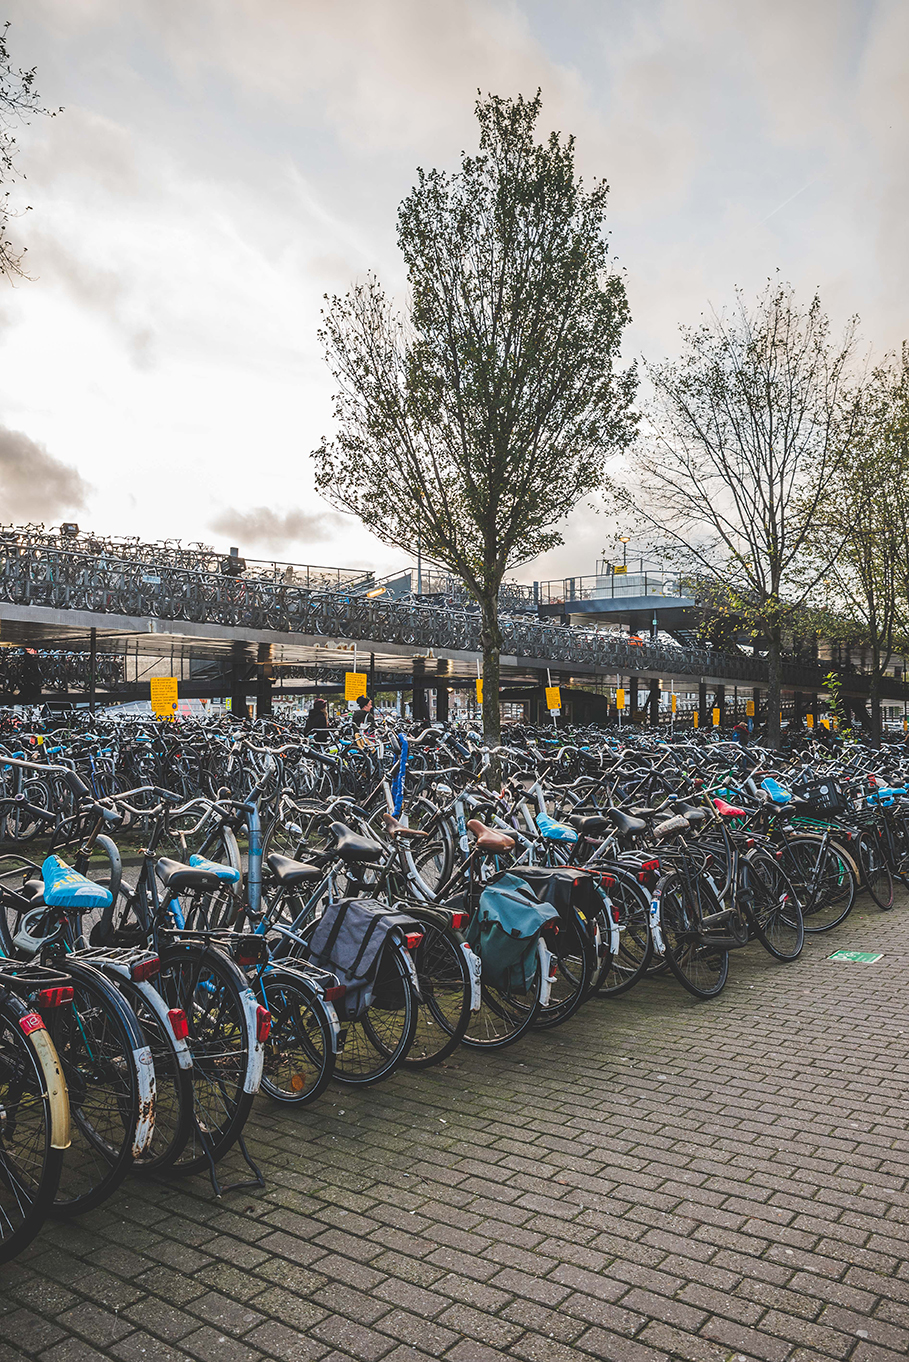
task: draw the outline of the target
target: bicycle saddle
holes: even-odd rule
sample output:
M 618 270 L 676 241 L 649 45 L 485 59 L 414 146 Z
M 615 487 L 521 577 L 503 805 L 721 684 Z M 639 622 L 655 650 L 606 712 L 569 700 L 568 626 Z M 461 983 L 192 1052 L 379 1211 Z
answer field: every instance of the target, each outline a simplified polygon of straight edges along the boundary
M 633 817 L 618 809 L 612 809 L 608 810 L 608 818 L 622 837 L 641 833 L 646 831 L 647 825 L 643 819 Z
M 222 863 L 213 862 L 196 854 L 192 854 L 189 859 L 189 865 L 195 869 L 207 871 L 216 875 L 219 880 L 225 883 L 235 884 L 240 882 L 241 877 L 240 872 L 233 867 Z
M 539 831 L 548 840 L 575 843 L 578 839 L 578 833 L 575 828 L 554 819 L 543 813 L 538 813 L 535 820 Z
M 478 819 L 470 819 L 467 824 L 467 828 L 476 836 L 476 844 L 481 849 L 496 853 L 500 853 L 512 850 L 515 844 L 514 839 L 500 830 L 490 828 Z
M 688 830 L 689 824 L 688 819 L 682 815 L 677 815 L 655 826 L 653 830 L 655 837 L 659 840 L 664 840 Z
M 392 838 L 417 839 L 430 836 L 428 832 L 420 829 L 411 828 L 400 822 L 390 813 L 385 813 L 383 817 L 387 832 Z
M 307 882 L 313 882 L 319 880 L 323 873 L 320 868 L 312 864 L 300 862 L 273 852 L 267 856 L 266 860 L 268 865 L 280 883 L 289 886 Z
M 44 903 L 48 906 L 85 910 L 98 907 L 105 908 L 113 903 L 112 894 L 105 888 L 66 865 L 54 854 L 47 856 L 42 865 Z
M 596 836 L 607 831 L 611 825 L 609 819 L 601 815 L 582 816 L 578 815 L 571 815 L 567 821 L 583 836 Z
M 169 858 L 160 858 L 156 864 L 156 873 L 158 877 L 167 888 L 175 892 L 199 889 L 217 889 L 220 884 L 218 876 L 210 871 L 196 868 Z
M 690 826 L 696 826 L 705 821 L 707 815 L 707 811 L 699 807 L 680 802 L 675 804 L 674 808 L 674 812 L 686 818 Z
M 768 776 L 762 780 L 761 785 L 775 804 L 784 804 L 789 803 L 792 797 L 791 793 L 782 786 L 773 778 Z
M 341 822 L 335 822 L 330 825 L 330 830 L 336 839 L 335 851 L 346 861 L 356 861 L 373 862 L 380 859 L 383 853 L 381 844 L 357 834 Z
M 746 810 L 732 805 L 720 797 L 715 797 L 713 802 L 719 814 L 723 817 L 741 817 L 746 816 Z

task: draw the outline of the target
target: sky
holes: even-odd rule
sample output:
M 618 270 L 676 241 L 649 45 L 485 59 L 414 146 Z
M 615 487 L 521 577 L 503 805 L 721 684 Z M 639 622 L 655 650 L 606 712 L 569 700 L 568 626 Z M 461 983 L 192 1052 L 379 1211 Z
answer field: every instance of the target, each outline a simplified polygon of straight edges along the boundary
M 476 148 L 475 93 L 543 95 L 541 129 L 575 133 L 580 173 L 608 181 L 610 247 L 625 278 L 633 319 L 623 339 L 626 359 L 677 354 L 679 326 L 732 303 L 736 286 L 753 298 L 778 271 L 807 300 L 817 288 L 836 328 L 858 313 L 868 351 L 877 359 L 909 337 L 909 8 L 905 0 L 454 0 L 0 0 L 15 62 L 38 68 L 37 89 L 58 116 L 36 119 L 17 135 L 25 182 L 16 187 L 13 234 L 26 249 L 27 280 L 0 283 L 0 522 L 73 520 L 100 533 L 238 546 L 245 555 L 393 571 L 404 557 L 316 495 L 310 453 L 332 429 L 332 389 L 316 334 L 325 293 L 343 293 L 371 270 L 399 297 L 405 280 L 394 234 L 397 206 L 414 184 L 416 166 L 456 169 L 461 151 Z M 615 526 L 585 501 L 565 526 L 566 544 L 519 571 L 522 581 L 588 573 Z

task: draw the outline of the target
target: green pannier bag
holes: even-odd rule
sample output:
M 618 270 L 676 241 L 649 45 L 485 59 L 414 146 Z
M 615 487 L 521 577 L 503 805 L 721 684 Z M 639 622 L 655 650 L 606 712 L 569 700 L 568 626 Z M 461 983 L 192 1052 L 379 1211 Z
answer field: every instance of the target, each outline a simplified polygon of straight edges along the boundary
M 472 918 L 467 933 L 468 943 L 482 961 L 482 982 L 502 992 L 526 993 L 533 981 L 537 966 L 537 943 L 542 927 L 556 915 L 551 905 L 538 903 L 526 885 L 516 876 L 505 874 L 481 893 L 478 909 Z

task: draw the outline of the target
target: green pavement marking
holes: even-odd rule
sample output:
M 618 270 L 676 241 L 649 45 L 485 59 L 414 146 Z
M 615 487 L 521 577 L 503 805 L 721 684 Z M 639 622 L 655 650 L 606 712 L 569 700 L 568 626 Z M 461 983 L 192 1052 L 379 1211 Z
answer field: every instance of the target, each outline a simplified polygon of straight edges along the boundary
M 868 952 L 840 950 L 832 954 L 829 959 L 834 961 L 854 963 L 874 963 L 883 958 L 883 954 L 877 954 Z

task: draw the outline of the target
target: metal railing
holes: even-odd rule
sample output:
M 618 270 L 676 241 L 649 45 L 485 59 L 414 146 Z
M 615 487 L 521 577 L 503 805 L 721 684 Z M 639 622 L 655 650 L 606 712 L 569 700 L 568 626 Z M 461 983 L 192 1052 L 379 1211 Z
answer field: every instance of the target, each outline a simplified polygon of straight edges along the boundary
M 311 590 L 295 583 L 159 565 L 151 572 L 148 563 L 35 546 L 9 545 L 0 539 L 0 600 L 18 605 L 110 615 L 224 626 L 242 631 L 265 631 L 406 645 L 417 650 L 442 649 L 480 653 L 480 620 L 475 612 L 328 590 Z M 575 663 L 618 675 L 647 671 L 711 677 L 735 683 L 766 682 L 765 660 L 742 653 L 723 653 L 706 647 L 686 648 L 650 642 L 635 645 L 610 632 L 572 628 L 524 615 L 502 617 L 503 654 L 565 670 Z M 784 663 L 784 684 L 818 690 L 830 665 L 792 659 Z
M 630 597 L 692 598 L 694 594 L 694 584 L 687 582 L 676 573 L 657 569 L 631 573 L 614 572 L 559 579 L 539 583 L 539 602 L 541 606 L 563 604 L 570 602 Z

